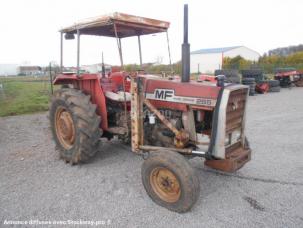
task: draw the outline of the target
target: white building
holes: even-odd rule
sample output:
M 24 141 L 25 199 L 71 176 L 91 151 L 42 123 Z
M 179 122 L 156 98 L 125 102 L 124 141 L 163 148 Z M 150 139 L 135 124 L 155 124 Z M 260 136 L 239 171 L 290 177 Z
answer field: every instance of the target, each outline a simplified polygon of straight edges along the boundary
M 6 76 L 17 75 L 19 73 L 19 69 L 17 68 L 19 68 L 17 64 L 0 64 L 0 76 Z
M 85 65 L 80 66 L 82 67 L 80 68 L 86 72 L 91 73 L 101 73 L 102 71 L 102 64 L 100 63 L 97 64 Z M 105 71 L 108 72 L 111 70 L 111 66 L 106 64 L 105 65 Z
M 232 58 L 238 56 L 238 55 L 244 58 L 245 59 L 253 61 L 257 61 L 259 59 L 260 55 L 259 53 L 255 51 L 244 46 L 234 46 L 232 47 L 215 48 L 207 49 L 203 49 L 191 52 L 190 60 L 191 64 L 190 69 L 191 69 L 191 73 L 195 73 L 199 72 L 204 73 L 213 73 L 217 69 L 221 69 L 223 60 L 224 57 L 228 57 Z

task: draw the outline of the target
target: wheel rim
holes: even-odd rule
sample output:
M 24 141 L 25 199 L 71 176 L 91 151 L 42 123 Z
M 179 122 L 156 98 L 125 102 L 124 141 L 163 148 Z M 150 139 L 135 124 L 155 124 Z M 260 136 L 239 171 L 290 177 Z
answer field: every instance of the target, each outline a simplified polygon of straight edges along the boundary
M 150 181 L 153 191 L 157 194 L 159 198 L 166 202 L 173 203 L 179 200 L 181 193 L 180 186 L 179 182 L 177 178 L 171 171 L 166 168 L 159 167 L 154 169 L 153 169 L 150 176 Z
M 67 111 L 64 107 L 60 107 L 56 110 L 55 119 L 55 124 L 56 134 L 58 139 L 63 147 L 68 150 L 69 149 L 73 146 L 75 139 L 75 129 L 74 124 L 71 113 Z

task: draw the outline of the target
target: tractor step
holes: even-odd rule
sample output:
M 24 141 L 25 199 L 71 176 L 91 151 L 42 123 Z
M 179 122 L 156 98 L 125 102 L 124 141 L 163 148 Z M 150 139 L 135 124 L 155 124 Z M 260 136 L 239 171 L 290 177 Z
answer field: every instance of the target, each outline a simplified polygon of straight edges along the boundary
M 245 149 L 241 147 L 240 147 L 232 152 L 231 152 L 226 155 L 226 159 L 218 160 L 206 160 L 204 164 L 209 167 L 214 169 L 226 172 L 233 172 L 239 169 L 246 163 L 251 160 L 251 150 L 249 149 Z

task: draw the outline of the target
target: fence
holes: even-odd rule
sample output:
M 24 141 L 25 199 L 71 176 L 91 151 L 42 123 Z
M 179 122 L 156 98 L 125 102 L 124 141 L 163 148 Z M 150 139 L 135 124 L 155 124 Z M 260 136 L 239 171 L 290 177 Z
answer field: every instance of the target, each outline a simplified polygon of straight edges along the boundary
M 34 76 L 36 77 L 28 76 L 13 76 L 11 77 L 0 77 L 0 116 L 14 115 L 19 114 L 29 113 L 39 111 L 44 111 L 48 109 L 48 103 L 50 96 L 52 93 L 52 88 L 49 76 Z

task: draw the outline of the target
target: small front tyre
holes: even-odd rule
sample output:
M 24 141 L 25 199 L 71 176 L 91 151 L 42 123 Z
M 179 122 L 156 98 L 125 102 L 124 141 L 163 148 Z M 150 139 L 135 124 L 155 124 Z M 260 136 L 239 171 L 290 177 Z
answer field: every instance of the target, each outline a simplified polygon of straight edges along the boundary
M 173 211 L 181 213 L 190 210 L 197 200 L 200 192 L 200 186 L 199 179 L 195 173 L 194 169 L 190 165 L 188 161 L 181 155 L 176 152 L 168 151 L 159 151 L 157 152 L 151 152 L 149 157 L 144 162 L 141 169 L 142 181 L 146 191 L 153 201 L 159 205 Z

